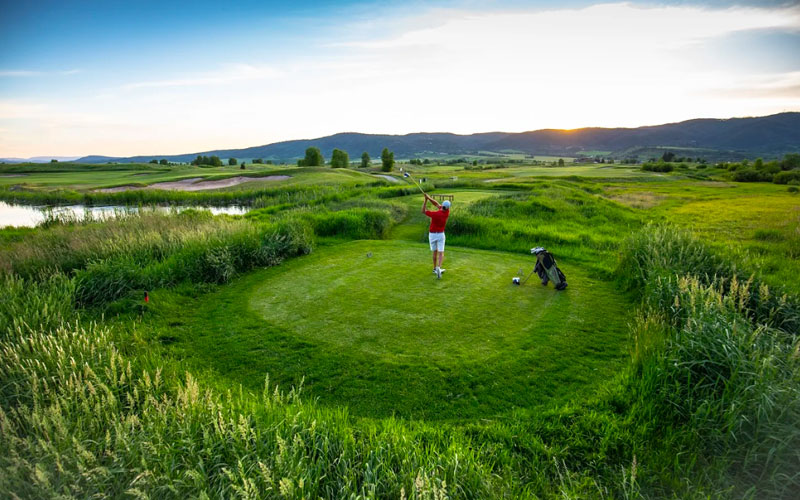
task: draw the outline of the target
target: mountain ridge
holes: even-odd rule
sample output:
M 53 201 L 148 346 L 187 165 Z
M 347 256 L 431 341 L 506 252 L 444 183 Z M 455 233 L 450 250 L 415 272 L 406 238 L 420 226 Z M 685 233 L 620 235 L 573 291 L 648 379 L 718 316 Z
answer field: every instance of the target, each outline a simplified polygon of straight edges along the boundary
M 354 161 L 365 150 L 375 159 L 385 146 L 394 152 L 397 159 L 441 155 L 466 155 L 487 152 L 517 151 L 528 154 L 576 156 L 595 151 L 608 151 L 610 156 L 621 156 L 640 149 L 656 148 L 697 149 L 713 152 L 717 156 L 736 158 L 749 155 L 778 156 L 787 153 L 800 152 L 800 112 L 785 112 L 767 116 L 720 119 L 701 118 L 671 123 L 630 128 L 587 127 L 576 129 L 543 129 L 516 133 L 500 132 L 484 132 L 472 134 L 457 134 L 446 132 L 416 132 L 402 135 L 343 132 L 318 138 L 289 140 L 245 148 L 212 150 L 174 155 L 140 155 L 128 157 L 86 156 L 75 161 L 87 163 L 101 163 L 111 161 L 124 163 L 145 162 L 155 158 L 178 162 L 188 162 L 200 155 L 245 159 L 262 158 L 266 160 L 291 161 L 303 156 L 307 147 L 319 147 L 328 159 L 334 147 L 348 151 Z

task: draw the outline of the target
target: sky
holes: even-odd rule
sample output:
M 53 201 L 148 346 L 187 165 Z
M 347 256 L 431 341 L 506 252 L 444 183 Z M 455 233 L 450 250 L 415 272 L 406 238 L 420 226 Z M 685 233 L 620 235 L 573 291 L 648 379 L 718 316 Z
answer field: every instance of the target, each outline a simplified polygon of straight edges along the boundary
M 343 132 L 402 134 L 414 132 L 517 132 L 544 128 L 633 127 L 692 119 L 759 116 L 800 109 L 800 1 L 704 1 L 621 2 L 500 0 L 496 1 L 243 1 L 52 1 L 16 2 L 0 0 L 0 157 L 109 155 L 116 156 L 175 154 L 254 146 L 285 140 L 312 138 Z

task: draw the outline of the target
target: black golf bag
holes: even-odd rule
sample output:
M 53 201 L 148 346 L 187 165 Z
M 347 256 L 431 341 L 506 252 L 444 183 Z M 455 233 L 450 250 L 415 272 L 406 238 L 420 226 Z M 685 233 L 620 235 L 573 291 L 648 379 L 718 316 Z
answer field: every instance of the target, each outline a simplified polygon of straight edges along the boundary
M 567 286 L 567 282 L 565 276 L 559 268 L 552 254 L 543 248 L 539 247 L 530 250 L 536 256 L 537 260 L 534 270 L 541 280 L 542 284 L 546 286 L 551 280 L 554 284 L 556 290 L 564 290 Z

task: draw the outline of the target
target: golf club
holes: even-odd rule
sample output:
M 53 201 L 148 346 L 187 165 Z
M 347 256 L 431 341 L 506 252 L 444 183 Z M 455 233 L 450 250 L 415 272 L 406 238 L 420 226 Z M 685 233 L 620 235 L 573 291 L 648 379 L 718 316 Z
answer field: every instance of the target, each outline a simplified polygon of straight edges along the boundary
M 417 183 L 416 179 L 413 178 L 409 172 L 405 171 L 404 170 L 403 175 L 406 178 L 410 178 L 414 184 L 418 187 L 423 194 L 426 194 L 423 189 L 422 189 L 420 184 Z
M 512 283 L 516 285 L 520 285 L 520 286 L 526 283 L 530 277 L 534 274 L 535 270 L 534 268 L 524 279 L 520 279 L 517 275 L 513 278 L 512 279 Z M 518 272 L 520 275 L 524 274 L 524 273 L 523 269 L 519 269 Z

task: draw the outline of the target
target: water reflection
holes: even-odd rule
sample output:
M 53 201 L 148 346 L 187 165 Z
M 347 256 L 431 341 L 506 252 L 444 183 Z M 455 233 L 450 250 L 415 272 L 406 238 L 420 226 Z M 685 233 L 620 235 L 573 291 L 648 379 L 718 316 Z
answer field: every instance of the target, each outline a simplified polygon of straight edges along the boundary
M 121 206 L 93 206 L 77 205 L 46 207 L 42 206 L 32 206 L 11 204 L 0 201 L 0 228 L 9 226 L 22 227 L 33 227 L 45 220 L 46 212 L 51 210 L 53 214 L 61 214 L 81 218 L 87 213 L 91 214 L 93 218 L 98 219 L 113 217 L 119 214 L 139 212 L 139 207 Z M 144 210 L 155 210 L 164 212 L 185 210 L 190 208 L 207 210 L 216 215 L 221 214 L 240 215 L 247 212 L 249 208 L 240 206 L 216 207 L 193 207 L 185 206 L 181 207 L 172 206 L 168 207 L 144 207 Z

